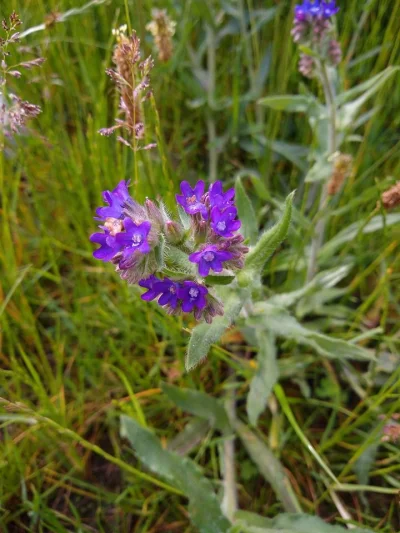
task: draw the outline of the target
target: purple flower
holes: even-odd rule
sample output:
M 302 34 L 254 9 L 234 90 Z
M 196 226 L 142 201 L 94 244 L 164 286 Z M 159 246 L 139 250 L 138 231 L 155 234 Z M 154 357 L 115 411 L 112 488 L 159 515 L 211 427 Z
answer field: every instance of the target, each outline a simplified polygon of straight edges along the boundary
M 167 278 L 161 281 L 157 281 L 154 285 L 154 289 L 161 294 L 158 303 L 162 306 L 167 305 L 173 309 L 176 309 L 178 304 L 178 294 L 180 286 L 180 283 L 171 280 Z
M 204 181 L 199 180 L 193 189 L 187 181 L 182 181 L 180 186 L 182 194 L 180 195 L 176 195 L 176 200 L 184 209 L 188 214 L 193 215 L 197 213 L 201 213 L 206 220 L 208 217 L 208 211 L 202 200 L 203 195 L 205 186 Z
M 226 238 L 232 237 L 234 232 L 238 230 L 241 226 L 241 221 L 236 219 L 237 213 L 237 209 L 233 206 L 228 207 L 222 210 L 217 206 L 212 209 L 211 214 L 211 226 L 213 230 L 216 234 Z
M 140 280 L 138 284 L 142 287 L 147 289 L 149 290 L 141 295 L 141 299 L 147 301 L 151 301 L 153 300 L 160 295 L 161 291 L 157 290 L 155 286 L 160 280 L 153 275 L 151 275 L 151 276 L 145 279 Z
M 113 191 L 103 191 L 103 197 L 104 201 L 110 205 L 105 207 L 100 207 L 96 209 L 96 214 L 101 218 L 113 218 L 118 219 L 122 217 L 123 211 L 123 206 L 130 197 L 127 187 L 129 183 L 122 179 Z
M 116 237 L 111 235 L 107 232 L 105 233 L 95 233 L 90 236 L 90 241 L 96 243 L 100 244 L 100 248 L 93 252 L 93 257 L 100 260 L 105 261 L 109 261 L 119 252 L 122 247 L 123 246 L 116 242 Z
M 232 205 L 234 199 L 235 193 L 234 188 L 230 189 L 224 193 L 222 183 L 221 181 L 217 181 L 211 185 L 209 189 L 209 195 L 210 203 L 211 207 L 217 206 L 219 207 Z
M 222 263 L 229 260 L 233 258 L 232 253 L 223 250 L 219 250 L 216 245 L 208 245 L 200 251 L 194 253 L 189 256 L 189 261 L 198 264 L 198 270 L 200 275 L 206 277 L 209 273 L 210 269 L 216 272 L 220 272 L 224 269 Z
M 295 6 L 295 20 L 299 22 L 304 21 L 315 18 L 320 17 L 328 19 L 336 14 L 340 10 L 336 5 L 336 0 L 329 2 L 322 0 L 315 0 L 313 3 L 309 0 L 304 0 L 303 3 Z
M 117 243 L 124 247 L 123 254 L 124 260 L 131 256 L 134 252 L 138 251 L 143 254 L 146 254 L 150 252 L 150 246 L 147 240 L 147 238 L 151 228 L 151 222 L 145 221 L 139 224 L 134 223 L 130 218 L 125 218 L 124 222 L 125 232 L 117 234 L 115 238 Z
M 185 312 L 191 312 L 194 308 L 199 309 L 203 309 L 206 307 L 207 301 L 206 295 L 208 294 L 207 288 L 194 282 L 190 281 L 184 281 L 181 285 L 178 291 L 178 296 L 182 301 L 182 310 Z

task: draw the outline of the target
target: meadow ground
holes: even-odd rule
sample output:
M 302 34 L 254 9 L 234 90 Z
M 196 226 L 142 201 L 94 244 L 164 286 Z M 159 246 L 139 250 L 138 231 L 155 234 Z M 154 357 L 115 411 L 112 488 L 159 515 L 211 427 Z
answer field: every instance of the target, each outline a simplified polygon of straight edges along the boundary
M 7 0 L 0 5 L 1 19 L 15 9 L 21 16 L 24 31 L 46 22 L 45 27 L 27 35 L 22 43 L 47 61 L 15 82 L 19 96 L 42 106 L 42 114 L 30 124 L 30 132 L 12 141 L 1 160 L 0 287 L 0 396 L 4 399 L 0 421 L 0 530 L 6 532 L 193 532 L 184 499 L 161 484 L 162 480 L 142 466 L 119 431 L 119 415 L 127 413 L 154 430 L 160 439 L 184 453 L 176 439 L 192 418 L 173 405 L 159 386 L 161 381 L 223 397 L 235 371 L 238 417 L 244 417 L 248 385 L 254 373 L 254 345 L 233 329 L 220 345 L 213 348 L 206 362 L 188 375 L 183 369 L 186 346 L 193 322 L 166 315 L 161 308 L 141 301 L 138 287 L 129 288 L 115 274 L 111 265 L 93 260 L 89 236 L 95 229 L 94 210 L 101 202 L 101 193 L 123 179 L 131 179 L 135 198 L 163 196 L 169 204 L 181 181 L 219 176 L 228 186 L 240 174 L 259 215 L 260 228 L 269 224 L 275 203 L 297 188 L 296 214 L 288 238 L 269 264 L 264 279 L 268 294 L 293 291 L 304 286 L 305 270 L 301 266 L 313 231 L 310 185 L 303 183 L 311 134 L 304 116 L 284 114 L 255 104 L 264 95 L 298 93 L 304 84 L 317 89 L 297 72 L 298 53 L 290 38 L 294 1 L 214 0 L 217 28 L 212 30 L 208 3 L 200 1 L 97 1 L 80 11 L 84 3 L 77 0 Z M 308 346 L 284 339 L 279 344 L 282 403 L 273 396 L 268 411 L 261 416 L 256 433 L 281 461 L 305 511 L 331 521 L 350 517 L 357 523 L 381 533 L 400 531 L 400 453 L 396 441 L 381 442 L 385 423 L 400 410 L 399 384 L 400 240 L 399 224 L 387 224 L 377 204 L 381 193 L 400 178 L 400 95 L 398 74 L 392 77 L 365 107 L 367 114 L 358 131 L 359 139 L 345 148 L 354 156 L 354 171 L 335 201 L 326 239 L 335 249 L 323 267 L 348 266 L 347 274 L 331 292 L 312 295 L 301 315 L 310 327 L 343 339 L 357 338 L 378 357 L 373 365 L 323 358 Z M 110 66 L 114 39 L 110 30 L 130 20 L 142 39 L 144 54 L 153 53 L 153 40 L 145 28 L 153 7 L 166 8 L 177 24 L 172 58 L 165 65 L 157 61 L 151 77 L 154 96 L 146 121 L 146 135 L 159 147 L 133 156 L 120 142 L 99 136 L 98 129 L 112 124 L 119 98 L 104 71 Z M 347 1 L 342 3 L 336 20 L 345 58 L 339 68 L 347 88 L 400 61 L 400 1 Z M 282 505 L 241 444 L 236 442 L 239 507 L 270 517 L 283 510 Z M 221 434 L 204 428 L 191 435 L 190 454 L 219 490 Z M 306 436 L 346 490 L 327 490 L 326 474 L 302 441 Z M 362 232 L 372 217 L 381 214 L 383 222 L 379 231 Z M 359 230 L 338 242 L 333 240 L 355 222 Z M 299 426 L 294 425 L 281 406 L 288 404 Z M 74 8 L 63 21 L 57 18 Z

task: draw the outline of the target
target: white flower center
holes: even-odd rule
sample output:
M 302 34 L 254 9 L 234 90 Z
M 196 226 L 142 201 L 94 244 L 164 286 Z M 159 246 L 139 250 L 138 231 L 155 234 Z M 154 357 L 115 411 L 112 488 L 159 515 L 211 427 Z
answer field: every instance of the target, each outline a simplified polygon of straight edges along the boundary
M 191 299 L 193 299 L 197 298 L 198 294 L 199 294 L 199 290 L 195 288 L 191 288 L 189 291 L 189 295 Z
M 226 223 L 225 221 L 221 221 L 217 223 L 217 229 L 220 231 L 224 231 L 226 228 Z
M 141 244 L 143 239 L 142 240 L 142 235 L 139 233 L 134 233 L 132 237 L 132 241 L 134 246 L 137 246 Z
M 214 253 L 210 251 L 209 251 L 205 253 L 203 257 L 205 261 L 210 262 L 214 260 Z

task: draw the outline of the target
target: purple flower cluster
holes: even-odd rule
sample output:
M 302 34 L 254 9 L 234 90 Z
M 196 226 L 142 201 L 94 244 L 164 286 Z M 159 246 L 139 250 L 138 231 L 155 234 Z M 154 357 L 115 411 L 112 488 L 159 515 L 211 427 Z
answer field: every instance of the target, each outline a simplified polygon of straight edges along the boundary
M 335 30 L 333 25 L 331 19 L 339 10 L 335 0 L 330 1 L 318 0 L 304 0 L 303 3 L 295 6 L 293 27 L 291 33 L 295 43 L 302 44 L 310 47 L 317 56 L 334 66 L 338 65 L 341 60 L 341 50 L 340 45 L 335 38 Z M 305 77 L 312 78 L 315 74 L 316 68 L 315 57 L 302 53 L 300 59 L 299 66 L 299 70 Z
M 204 181 L 199 180 L 193 189 L 186 181 L 181 183 L 181 194 L 176 196 L 177 201 L 188 214 L 198 217 L 202 227 L 207 227 L 206 241 L 199 250 L 189 255 L 189 261 L 198 265 L 198 274 L 204 277 L 209 275 L 210 270 L 219 273 L 224 269 L 223 263 L 231 261 L 238 258 L 234 250 L 227 249 L 226 245 L 234 235 L 241 228 L 241 222 L 237 218 L 237 210 L 234 204 L 234 188 L 224 192 L 222 182 L 218 181 L 212 184 L 206 194 Z
M 295 21 L 305 21 L 318 18 L 324 19 L 328 19 L 335 15 L 339 11 L 339 7 L 336 6 L 336 1 L 334 0 L 330 2 L 316 0 L 312 2 L 309 0 L 304 0 L 303 3 L 295 6 Z
M 114 190 L 103 192 L 103 199 L 107 205 L 96 209 L 101 231 L 93 234 L 89 239 L 100 246 L 93 254 L 96 259 L 113 262 L 120 276 L 131 284 L 136 284 L 148 290 L 141 296 L 144 301 L 155 300 L 171 314 L 193 312 L 196 319 L 204 318 L 209 323 L 216 314 L 223 314 L 223 305 L 213 294 L 212 288 L 207 287 L 210 272 L 218 274 L 227 269 L 234 271 L 243 267 L 244 256 L 248 249 L 243 243 L 243 237 L 236 233 L 241 226 L 234 203 L 234 188 L 224 192 L 221 181 L 212 184 L 206 193 L 204 181 L 200 181 L 192 188 L 188 182 L 181 182 L 181 194 L 176 195 L 177 202 L 190 217 L 190 228 L 188 232 L 181 223 L 170 219 L 166 209 L 158 207 L 148 198 L 143 205 L 138 204 L 129 194 L 127 181 L 121 181 Z M 173 249 L 181 261 L 181 269 L 177 271 L 172 254 Z M 173 280 L 163 274 L 164 267 L 168 268 L 168 273 L 174 271 Z M 163 241 L 167 246 L 160 246 Z

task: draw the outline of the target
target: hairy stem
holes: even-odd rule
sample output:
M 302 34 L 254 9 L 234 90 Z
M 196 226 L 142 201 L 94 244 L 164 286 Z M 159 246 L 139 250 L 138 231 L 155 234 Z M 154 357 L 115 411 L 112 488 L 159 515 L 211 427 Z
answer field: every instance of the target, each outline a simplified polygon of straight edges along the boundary
M 209 178 L 210 182 L 215 182 L 217 178 L 218 162 L 218 155 L 216 143 L 216 127 L 214 117 L 214 110 L 216 78 L 216 62 L 215 49 L 216 51 L 215 34 L 214 29 L 208 24 L 206 28 L 207 38 L 207 57 L 208 79 L 207 97 L 208 103 L 208 117 L 207 122 L 209 153 Z
M 307 276 L 307 281 L 311 281 L 317 272 L 317 265 L 318 253 L 323 243 L 327 219 L 323 212 L 327 206 L 328 198 L 328 179 L 323 184 L 319 203 L 318 214 L 317 212 L 318 220 L 315 227 L 314 236 L 311 245 L 311 250 L 308 267 Z M 323 87 L 327 109 L 329 117 L 328 150 L 330 157 L 337 150 L 336 139 L 336 109 L 334 91 L 333 85 L 330 80 L 325 62 L 318 65 L 318 71 L 321 83 Z
M 224 494 L 222 504 L 222 509 L 226 517 L 231 521 L 233 521 L 238 505 L 236 482 L 235 451 L 234 433 L 229 435 L 225 435 L 225 439 L 223 445 L 223 476 Z M 236 406 L 235 393 L 233 389 L 228 391 L 225 406 L 229 418 L 233 427 L 236 416 Z

